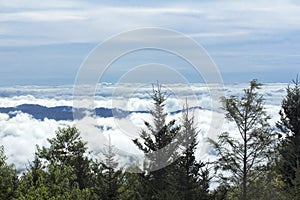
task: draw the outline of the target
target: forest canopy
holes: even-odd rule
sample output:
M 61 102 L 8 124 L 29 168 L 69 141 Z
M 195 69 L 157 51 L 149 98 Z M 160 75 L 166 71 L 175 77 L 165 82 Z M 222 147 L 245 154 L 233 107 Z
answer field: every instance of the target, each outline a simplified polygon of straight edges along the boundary
M 22 174 L 18 174 L 14 164 L 8 164 L 4 147 L 0 146 L 0 199 L 102 199 L 106 200 L 153 199 L 213 200 L 224 199 L 232 200 L 277 199 L 300 199 L 300 84 L 297 78 L 292 84 L 287 86 L 286 93 L 279 111 L 280 119 L 275 126 L 269 123 L 271 117 L 266 112 L 264 106 L 264 97 L 260 90 L 263 85 L 255 80 L 250 81 L 249 86 L 243 90 L 243 95 L 239 96 L 222 97 L 221 101 L 227 120 L 233 122 L 239 134 L 239 138 L 232 137 L 231 132 L 223 132 L 215 140 L 207 139 L 216 153 L 218 159 L 212 163 L 195 159 L 198 141 L 198 135 L 201 128 L 197 126 L 192 112 L 187 103 L 183 105 L 182 116 L 178 119 L 167 120 L 167 116 L 172 118 L 165 108 L 168 95 L 162 88 L 160 84 L 154 85 L 151 95 L 153 105 L 150 121 L 144 121 L 144 129 L 139 133 L 140 137 L 131 141 L 143 152 L 145 161 L 143 164 L 133 163 L 129 168 L 123 168 L 119 165 L 116 148 L 111 143 L 103 150 L 103 159 L 93 159 L 86 143 L 82 138 L 80 130 L 74 126 L 58 127 L 54 137 L 48 139 L 49 146 L 37 146 L 34 158 Z M 212 189 L 211 185 L 213 181 L 217 181 L 217 187 Z

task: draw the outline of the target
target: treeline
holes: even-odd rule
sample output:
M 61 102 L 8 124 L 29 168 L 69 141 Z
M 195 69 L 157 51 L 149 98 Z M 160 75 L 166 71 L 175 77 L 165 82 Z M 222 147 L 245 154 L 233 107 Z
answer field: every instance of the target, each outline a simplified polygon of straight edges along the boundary
M 153 108 L 150 112 L 153 121 L 145 122 L 145 129 L 140 132 L 140 138 L 132 141 L 145 154 L 145 161 L 142 165 L 135 163 L 125 169 L 120 167 L 116 158 L 116 151 L 112 145 L 107 146 L 104 153 L 104 159 L 100 160 L 92 159 L 87 147 L 87 143 L 82 140 L 79 130 L 75 127 L 58 128 L 54 138 L 48 139 L 49 147 L 36 147 L 35 157 L 22 175 L 18 176 L 14 165 L 7 164 L 3 147 L 0 148 L 0 199 L 30 199 L 34 200 L 51 199 L 71 199 L 136 200 L 141 199 L 162 200 L 175 199 L 186 200 L 253 200 L 265 199 L 280 200 L 295 200 L 300 199 L 300 85 L 297 79 L 288 87 L 279 112 L 281 117 L 273 129 L 269 122 L 270 116 L 265 113 L 263 96 L 258 92 L 262 85 L 254 79 L 241 97 L 233 96 L 221 99 L 227 119 L 235 123 L 238 135 L 226 132 L 219 135 L 217 140 L 208 139 L 218 157 L 214 163 L 207 163 L 195 160 L 195 153 L 197 146 L 197 136 L 201 127 L 196 127 L 193 115 L 186 104 L 180 119 L 167 121 L 168 114 L 165 110 L 165 103 L 168 96 L 162 89 L 160 85 L 155 86 L 151 95 L 153 102 Z M 218 187 L 213 190 L 208 189 L 213 180 L 218 181 Z

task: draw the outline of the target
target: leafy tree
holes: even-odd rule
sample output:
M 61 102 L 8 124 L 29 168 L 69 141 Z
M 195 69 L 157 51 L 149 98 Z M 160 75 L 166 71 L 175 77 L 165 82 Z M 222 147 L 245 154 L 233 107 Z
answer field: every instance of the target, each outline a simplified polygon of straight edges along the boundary
M 16 194 L 16 190 L 18 185 L 18 180 L 17 176 L 16 171 L 13 165 L 8 165 L 6 162 L 7 159 L 5 155 L 4 154 L 4 147 L 2 146 L 0 146 L 0 199 L 12 199 L 14 198 Z
M 152 94 L 150 94 L 153 101 L 154 107 L 150 112 L 153 120 L 152 123 L 146 122 L 144 123 L 147 129 L 142 130 L 140 134 L 141 139 L 136 139 L 132 141 L 137 145 L 137 147 L 144 152 L 146 160 L 147 165 L 145 167 L 146 172 L 143 184 L 147 185 L 143 194 L 149 199 L 159 199 L 174 198 L 173 196 L 175 191 L 173 190 L 171 193 L 172 184 L 171 180 L 172 176 L 170 172 L 173 170 L 175 165 L 171 163 L 175 160 L 179 144 L 180 141 L 174 139 L 180 128 L 176 125 L 174 120 L 167 122 L 166 117 L 167 119 L 168 114 L 165 110 L 165 102 L 167 98 L 167 94 L 161 90 L 161 85 L 157 84 L 156 88 L 153 86 Z M 167 167 L 162 168 L 166 163 L 169 164 Z
M 204 170 L 205 164 L 200 161 L 196 161 L 195 154 L 196 149 L 198 144 L 197 140 L 198 132 L 195 126 L 194 121 L 194 115 L 190 116 L 189 112 L 189 108 L 187 102 L 183 110 L 182 119 L 182 126 L 181 130 L 182 138 L 183 154 L 178 161 L 178 178 L 177 183 L 178 181 L 178 187 L 177 189 L 180 194 L 181 199 L 191 200 L 196 199 L 194 200 L 208 199 L 209 193 L 208 188 L 209 190 L 209 182 L 210 180 L 208 170 L 205 168 Z
M 91 166 L 92 160 L 88 158 L 87 151 L 86 142 L 83 142 L 80 135 L 80 131 L 75 127 L 69 126 L 65 128 L 60 128 L 56 131 L 56 135 L 53 139 L 48 139 L 50 146 L 49 148 L 43 147 L 41 148 L 37 147 L 37 156 L 41 159 L 46 160 L 46 164 L 48 163 L 57 165 L 62 166 L 70 166 L 73 170 L 77 179 L 73 180 L 78 183 L 80 189 L 88 188 L 90 186 L 91 174 Z
M 282 108 L 279 113 L 281 117 L 279 122 L 276 125 L 284 135 L 281 140 L 278 150 L 280 156 L 278 168 L 281 175 L 287 187 L 294 187 L 293 181 L 296 176 L 296 172 L 299 166 L 300 160 L 300 83 L 297 78 L 293 83 L 293 86 L 288 86 L 286 90 L 287 93 L 285 97 L 282 102 Z
M 221 173 L 220 177 L 225 179 L 237 186 L 241 186 L 241 190 L 238 190 L 239 196 L 238 194 L 239 199 L 247 200 L 250 199 L 249 190 L 250 184 L 264 173 L 266 169 L 266 165 L 268 162 L 268 158 L 270 158 L 274 143 L 274 135 L 268 122 L 269 117 L 264 110 L 263 101 L 264 101 L 263 96 L 257 93 L 257 90 L 261 88 L 261 84 L 255 80 L 251 80 L 249 89 L 244 89 L 244 95 L 241 97 L 232 96 L 228 98 L 222 97 L 223 108 L 226 113 L 226 117 L 230 120 L 234 122 L 239 133 L 239 138 L 235 138 L 227 132 L 220 134 L 217 141 L 209 140 L 209 141 L 214 147 L 219 157 L 219 159 L 215 162 L 216 168 L 230 173 L 230 176 L 225 176 Z

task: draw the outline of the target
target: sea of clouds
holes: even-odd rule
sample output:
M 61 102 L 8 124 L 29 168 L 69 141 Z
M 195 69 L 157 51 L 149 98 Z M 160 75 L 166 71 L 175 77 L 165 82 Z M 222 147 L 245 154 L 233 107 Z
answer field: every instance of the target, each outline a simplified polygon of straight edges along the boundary
M 148 113 L 138 113 L 134 112 L 124 118 L 102 117 L 93 118 L 89 117 L 72 121 L 58 121 L 51 119 L 38 120 L 26 113 L 19 112 L 12 116 L 4 113 L 0 113 L 0 145 L 4 146 L 6 155 L 9 163 L 14 163 L 16 167 L 19 171 L 23 171 L 33 159 L 34 153 L 36 149 L 36 145 L 43 146 L 49 146 L 47 139 L 55 136 L 55 130 L 59 127 L 63 127 L 67 125 L 75 125 L 80 129 L 83 139 L 88 142 L 88 147 L 93 152 L 92 156 L 99 159 L 102 155 L 102 150 L 107 145 L 110 138 L 112 144 L 117 148 L 119 156 L 119 162 L 124 165 L 132 164 L 132 162 L 136 162 L 138 158 L 142 159 L 142 154 L 132 142 L 132 139 L 137 138 L 142 128 L 145 128 L 144 121 L 148 121 L 152 119 Z M 163 90 L 167 91 L 169 95 L 166 105 L 167 111 L 172 112 L 183 109 L 183 104 L 187 101 L 190 107 L 196 107 L 193 112 L 195 116 L 195 120 L 199 133 L 198 140 L 199 142 L 196 154 L 197 158 L 206 161 L 211 161 L 215 159 L 215 155 L 206 141 L 207 137 L 215 138 L 221 132 L 228 131 L 234 135 L 238 136 L 234 123 L 225 120 L 223 124 L 212 124 L 215 118 L 222 118 L 223 116 L 221 109 L 213 107 L 212 101 L 219 101 L 211 98 L 209 88 L 204 84 L 192 84 L 188 86 L 179 84 L 168 84 L 163 86 Z M 23 104 L 36 104 L 49 107 L 62 106 L 73 106 L 73 86 L 26 86 L 0 87 L 0 107 L 14 107 Z M 152 90 L 152 84 L 135 84 L 133 91 L 132 84 L 122 85 L 122 93 L 116 93 L 116 84 L 103 83 L 98 85 L 96 92 L 95 90 L 94 107 L 117 108 L 129 111 L 146 111 L 152 108 L 152 101 L 149 95 Z M 288 85 L 284 83 L 268 83 L 263 85 L 260 93 L 264 95 L 266 110 L 271 116 L 270 124 L 275 127 L 275 123 L 279 120 L 279 112 L 282 100 L 285 95 L 285 89 Z M 228 97 L 232 95 L 239 96 L 243 94 L 243 89 L 249 86 L 246 82 L 242 84 L 237 84 L 225 85 L 223 94 Z M 176 112 L 172 115 L 168 116 L 168 120 L 181 118 L 181 112 Z

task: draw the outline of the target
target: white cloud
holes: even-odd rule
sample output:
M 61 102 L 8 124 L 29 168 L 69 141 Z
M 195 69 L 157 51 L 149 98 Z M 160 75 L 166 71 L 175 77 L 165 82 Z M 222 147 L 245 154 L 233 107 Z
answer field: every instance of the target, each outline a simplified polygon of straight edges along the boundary
M 45 11 L 30 11 L 26 12 L 6 13 L 0 13 L 0 21 L 3 22 L 15 22 L 13 21 L 20 22 L 54 22 L 73 21 L 86 20 L 87 18 L 85 13 L 76 11 L 62 11 L 56 10 L 50 11 L 52 10 L 49 10 Z
M 11 118 L 3 117 L 3 114 L 0 115 L 2 119 L 0 122 L 0 131 L 1 145 L 4 145 L 5 150 L 5 154 L 7 155 L 9 163 L 14 163 L 19 170 L 24 170 L 29 161 L 33 160 L 35 149 L 35 145 L 37 144 L 41 146 L 48 145 L 46 139 L 54 136 L 54 132 L 58 126 L 71 123 L 67 122 L 58 122 L 54 120 L 48 120 L 40 121 L 33 118 L 27 114 L 19 113 L 15 117 Z
M 182 4 L 172 2 L 164 3 L 154 3 L 150 6 L 120 6 L 84 1 L 46 1 L 42 3 L 38 1 L 31 1 L 27 4 L 22 1 L 1 1 L 2 8 L 6 8 L 11 11 L 1 13 L 0 20 L 4 22 L 10 22 L 1 25 L 0 29 L 4 29 L 10 36 L 15 36 L 19 43 L 11 44 L 2 40 L 2 45 L 31 45 L 35 42 L 45 44 L 50 43 L 73 42 L 98 42 L 102 41 L 106 38 L 121 31 L 143 27 L 156 26 L 170 28 L 178 30 L 193 37 L 208 38 L 219 38 L 223 40 L 227 37 L 234 39 L 251 39 L 253 35 L 259 35 L 263 37 L 262 33 L 273 33 L 282 30 L 297 30 L 300 26 L 300 6 L 294 2 L 278 1 L 271 3 L 268 1 L 257 1 L 239 2 L 233 1 L 219 2 L 213 1 L 197 2 L 193 2 Z M 17 32 L 19 24 L 12 21 L 19 21 L 30 26 L 24 26 L 21 33 Z M 26 38 L 22 38 L 16 37 L 22 35 Z
M 42 1 L 44 2 L 37 0 L 27 0 L 26 2 L 21 0 L 12 0 L 8 1 L 1 1 L 0 4 L 2 9 L 35 9 L 40 10 L 38 9 L 43 9 L 48 8 L 46 9 L 57 8 L 77 8 L 85 5 L 83 2 L 75 0 L 76 1 L 64 0 L 60 0 Z
M 46 139 L 53 137 L 56 129 L 60 126 L 75 124 L 81 130 L 83 139 L 88 142 L 89 149 L 95 152 L 95 157 L 99 157 L 101 150 L 108 143 L 108 135 L 110 135 L 113 145 L 120 150 L 122 164 L 129 162 L 127 156 L 142 156 L 141 152 L 134 145 L 131 140 L 137 137 L 143 127 L 145 128 L 144 121 L 151 121 L 149 114 L 143 113 L 134 113 L 123 119 L 105 118 L 97 118 L 96 120 L 89 118 L 85 118 L 79 121 L 72 122 L 51 120 L 47 119 L 41 121 L 33 118 L 27 114 L 19 113 L 14 117 L 10 118 L 7 114 L 0 114 L 0 139 L 5 148 L 5 152 L 8 158 L 10 163 L 15 163 L 18 169 L 23 169 L 28 162 L 32 160 L 34 153 L 36 144 L 43 146 L 48 144 Z M 208 154 L 210 147 L 206 142 L 206 137 L 216 138 L 217 134 L 224 131 L 228 131 L 237 135 L 235 124 L 231 122 L 226 122 L 220 130 L 216 124 L 212 124 L 212 118 L 221 117 L 222 113 L 210 111 L 208 92 L 203 84 L 193 84 L 191 86 L 199 98 L 198 105 L 205 108 L 204 110 L 197 110 L 194 112 L 197 126 L 200 133 L 198 138 L 199 142 L 196 156 L 197 158 L 211 161 L 216 158 Z M 46 106 L 72 105 L 72 93 L 68 93 L 70 87 L 61 87 L 56 89 L 49 87 L 16 87 L 0 89 L 9 97 L 0 98 L 0 107 L 13 106 L 23 103 L 28 103 L 43 104 Z M 285 90 L 286 84 L 267 84 L 263 86 L 261 93 L 265 95 L 266 103 L 266 111 L 273 117 L 270 121 L 272 127 L 279 118 L 278 114 L 280 107 L 282 98 L 285 94 Z M 130 94 L 127 104 L 127 106 L 122 109 L 145 110 L 151 107 L 151 100 L 147 95 L 147 91 L 151 91 L 151 85 L 143 89 L 136 85 L 139 89 L 136 94 Z M 105 96 L 101 96 L 101 91 L 97 91 L 99 104 L 105 107 L 111 104 L 111 96 L 108 95 L 110 91 L 114 89 L 114 85 L 108 85 L 107 88 L 103 87 Z M 242 95 L 242 89 L 247 87 L 248 84 L 226 85 L 225 87 L 227 96 L 234 95 Z M 166 104 L 169 111 L 172 110 L 182 109 L 182 104 L 175 98 L 170 98 Z M 178 89 L 180 91 L 189 91 L 180 84 L 167 85 L 166 88 Z M 179 119 L 181 115 L 180 113 L 168 117 L 168 120 Z M 53 95 L 58 93 L 63 94 L 56 99 L 52 99 Z M 17 91 L 23 91 L 19 97 Z M 27 96 L 30 93 L 34 95 Z M 185 96 L 190 93 L 184 93 Z M 102 129 L 96 127 L 101 127 Z
M 231 32 L 211 32 L 201 33 L 197 33 L 185 34 L 188 36 L 194 38 L 206 38 L 223 37 L 230 37 L 243 36 L 251 34 L 251 31 L 247 31 L 235 30 Z
M 14 107 L 23 104 L 38 104 L 43 106 L 52 107 L 63 105 L 68 106 L 72 106 L 72 101 L 65 100 L 59 99 L 61 100 L 49 99 L 41 98 L 37 98 L 31 95 L 27 95 L 23 96 L 15 96 L 10 98 L 8 97 L 0 98 L 0 107 Z

